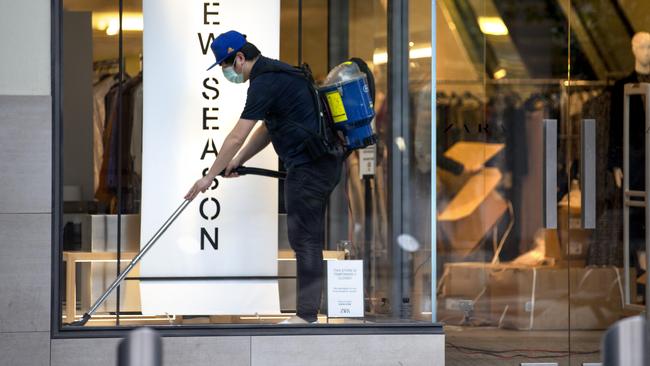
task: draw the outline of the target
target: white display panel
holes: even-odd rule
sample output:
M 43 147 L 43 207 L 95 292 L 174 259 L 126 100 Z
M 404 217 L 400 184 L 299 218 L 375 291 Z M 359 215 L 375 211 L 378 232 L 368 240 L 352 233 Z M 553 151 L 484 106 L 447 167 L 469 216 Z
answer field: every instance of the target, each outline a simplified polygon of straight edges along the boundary
M 144 28 L 143 76 L 144 87 L 143 166 L 141 242 L 143 246 L 179 204 L 191 186 L 214 161 L 213 144 L 218 149 L 238 119 L 245 103 L 248 84 L 235 85 L 225 80 L 220 67 L 205 71 L 215 60 L 209 46 L 211 33 L 215 36 L 232 29 L 243 32 L 267 57 L 279 58 L 280 0 L 210 1 L 143 0 Z M 198 196 L 142 260 L 141 277 L 178 277 L 277 276 L 278 220 L 278 184 L 275 179 L 247 176 L 234 179 L 219 179 L 218 187 Z M 141 281 L 142 312 L 146 315 L 163 314 L 195 315 L 228 314 L 267 314 L 280 312 L 277 280 Z M 277 169 L 277 156 L 269 146 L 246 165 L 271 169 Z

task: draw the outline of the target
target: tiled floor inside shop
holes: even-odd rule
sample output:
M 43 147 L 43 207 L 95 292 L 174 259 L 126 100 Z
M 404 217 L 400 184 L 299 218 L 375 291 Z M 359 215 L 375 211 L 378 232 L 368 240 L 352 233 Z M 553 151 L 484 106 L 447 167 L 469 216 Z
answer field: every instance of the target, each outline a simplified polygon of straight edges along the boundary
M 560 365 L 582 366 L 583 363 L 600 363 L 600 343 L 604 331 L 572 331 L 570 337 L 567 331 L 522 331 L 483 327 L 471 327 L 445 326 L 446 346 L 446 366 L 477 365 L 485 366 L 498 365 L 514 365 L 518 366 L 523 362 L 556 362 Z M 569 358 L 568 352 L 569 341 L 573 352 Z

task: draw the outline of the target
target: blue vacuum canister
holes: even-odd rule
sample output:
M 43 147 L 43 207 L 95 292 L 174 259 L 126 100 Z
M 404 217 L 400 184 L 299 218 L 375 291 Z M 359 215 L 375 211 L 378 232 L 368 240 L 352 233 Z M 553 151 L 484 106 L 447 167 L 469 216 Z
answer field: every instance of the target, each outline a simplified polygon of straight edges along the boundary
M 366 147 L 376 143 L 376 137 L 373 132 L 371 122 L 375 115 L 366 75 L 360 70 L 356 63 L 348 61 L 337 66 L 330 72 L 319 90 L 321 97 L 326 101 L 330 116 L 335 129 L 342 132 L 346 140 L 346 148 L 353 150 Z

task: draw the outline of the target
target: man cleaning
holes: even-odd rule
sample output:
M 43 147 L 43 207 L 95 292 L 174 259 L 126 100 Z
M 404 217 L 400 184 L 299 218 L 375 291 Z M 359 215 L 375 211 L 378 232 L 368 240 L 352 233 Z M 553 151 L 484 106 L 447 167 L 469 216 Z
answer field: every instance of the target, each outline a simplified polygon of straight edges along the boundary
M 287 213 L 288 238 L 297 260 L 297 314 L 283 322 L 288 324 L 315 323 L 320 305 L 323 282 L 323 258 L 325 215 L 328 199 L 341 176 L 342 154 L 333 149 L 322 148 L 329 132 L 323 128 L 318 101 L 314 94 L 310 81 L 293 67 L 285 63 L 262 56 L 257 47 L 247 41 L 245 36 L 235 31 L 229 31 L 218 36 L 210 45 L 217 61 L 209 68 L 219 65 L 226 79 L 233 83 L 240 84 L 250 80 L 245 106 L 240 118 L 225 140 L 217 157 L 205 177 L 197 180 L 184 198 L 190 201 L 210 187 L 215 177 L 225 170 L 225 177 L 236 177 L 235 169 L 241 166 L 271 143 L 287 169 L 287 177 L 285 181 L 285 205 Z M 263 121 L 255 130 L 248 143 L 243 145 L 259 120 Z

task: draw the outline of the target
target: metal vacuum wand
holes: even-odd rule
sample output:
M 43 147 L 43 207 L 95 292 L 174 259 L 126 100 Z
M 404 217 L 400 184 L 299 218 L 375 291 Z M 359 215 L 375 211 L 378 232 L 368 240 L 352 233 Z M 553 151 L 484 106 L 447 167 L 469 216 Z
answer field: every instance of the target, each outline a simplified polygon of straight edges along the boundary
M 103 294 L 98 298 L 89 311 L 85 313 L 79 321 L 70 322 L 70 325 L 75 326 L 84 326 L 92 316 L 113 291 L 124 279 L 147 252 L 168 229 L 176 219 L 185 209 L 191 201 L 185 199 L 183 202 L 164 223 L 128 265 L 126 269 L 120 273 L 120 274 Z M 70 304 L 67 306 L 74 306 L 74 304 Z

